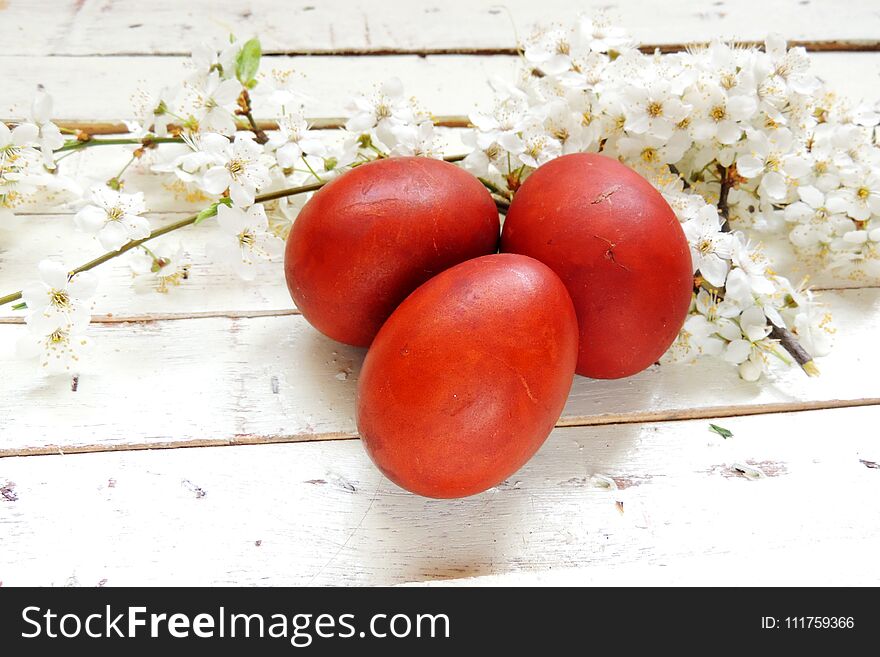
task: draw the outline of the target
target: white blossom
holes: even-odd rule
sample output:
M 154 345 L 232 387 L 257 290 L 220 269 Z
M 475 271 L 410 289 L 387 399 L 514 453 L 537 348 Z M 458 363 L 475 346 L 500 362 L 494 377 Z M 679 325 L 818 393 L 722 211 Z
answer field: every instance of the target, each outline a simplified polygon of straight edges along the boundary
M 863 221 L 869 219 L 872 215 L 880 217 L 880 169 L 872 169 L 859 167 L 848 170 L 842 173 L 841 177 L 843 184 L 842 194 L 848 216 L 856 220 Z
M 812 299 L 808 299 L 805 303 L 800 305 L 793 322 L 794 330 L 800 343 L 813 357 L 821 357 L 829 354 L 833 344 L 833 336 L 835 329 L 830 325 L 831 315 Z
M 96 234 L 99 242 L 106 250 L 116 250 L 129 241 L 145 238 L 150 234 L 150 223 L 143 215 L 146 211 L 143 193 L 128 194 L 112 190 L 105 186 L 95 186 L 90 190 L 88 198 L 91 203 L 80 210 L 75 216 L 75 221 L 78 227 L 86 232 Z
M 272 259 L 280 255 L 284 243 L 269 230 L 269 223 L 263 205 L 254 205 L 244 210 L 238 207 L 222 204 L 218 206 L 217 220 L 222 231 L 228 236 L 226 241 L 217 249 L 216 254 L 219 259 L 230 264 L 239 276 L 245 280 L 252 280 L 256 275 L 255 266 L 259 261 Z
M 632 45 L 632 38 L 621 28 L 600 20 L 596 20 L 581 16 L 577 32 L 582 40 L 587 43 L 591 51 L 602 53 L 625 50 Z
M 327 148 L 324 142 L 310 129 L 306 120 L 298 110 L 288 109 L 280 118 L 278 122 L 279 130 L 271 135 L 268 145 L 274 152 L 279 165 L 283 168 L 294 168 L 305 155 L 324 156 L 327 152 Z
M 732 236 L 728 233 L 722 233 L 717 209 L 707 204 L 698 213 L 696 217 L 684 223 L 682 227 L 688 240 L 695 273 L 698 269 L 704 279 L 712 285 L 719 288 L 724 285 L 730 265 L 730 260 L 732 253 Z
M 39 280 L 22 287 L 22 299 L 27 305 L 29 321 L 38 316 L 44 317 L 55 326 L 64 326 L 70 324 L 82 325 L 88 323 L 89 317 L 90 300 L 96 289 L 97 280 L 91 272 L 82 272 L 69 278 L 69 270 L 56 261 L 46 259 L 38 264 Z
M 793 140 L 791 132 L 786 129 L 779 129 L 771 136 L 755 130 L 748 130 L 747 148 L 749 153 L 737 159 L 737 171 L 746 178 L 753 178 L 760 176 L 759 190 L 767 195 L 770 200 L 783 201 L 787 195 L 789 178 L 801 178 L 811 170 L 808 161 L 797 153 L 792 152 Z
M 757 102 L 749 95 L 732 95 L 719 83 L 712 82 L 696 86 L 685 94 L 684 98 L 692 104 L 694 116 L 692 127 L 694 138 L 699 141 L 709 142 L 716 139 L 720 144 L 728 145 L 738 141 L 746 127 L 746 122 L 754 116 L 757 110 Z
M 53 102 L 51 97 L 41 85 L 37 91 L 32 105 L 29 124 L 24 124 L 28 129 L 33 128 L 35 132 L 28 141 L 35 142 L 43 157 L 44 165 L 50 169 L 55 169 L 54 151 L 64 145 L 65 140 L 60 130 L 51 120 L 52 116 Z
M 68 369 L 78 360 L 86 344 L 84 332 L 90 320 L 91 298 L 96 290 L 96 279 L 91 272 L 82 272 L 70 277 L 69 270 L 56 261 L 44 260 L 39 263 L 39 280 L 24 286 L 22 290 L 22 298 L 27 307 L 26 325 L 27 331 L 17 344 L 19 354 L 26 358 L 38 357 L 44 367 L 63 370 Z
M 228 108 L 235 103 L 242 89 L 241 85 L 235 78 L 221 79 L 220 74 L 215 70 L 210 73 L 204 81 L 204 85 L 196 89 L 195 105 L 196 109 L 195 118 L 200 132 L 214 132 L 229 136 L 235 133 L 236 127 L 234 116 Z
M 145 282 L 147 286 L 161 293 L 167 293 L 174 287 L 181 285 L 190 276 L 191 260 L 189 254 L 179 241 L 161 238 L 157 240 L 151 240 L 148 246 L 143 246 L 128 252 L 128 262 L 133 273 L 139 282 Z
M 85 327 L 74 325 L 56 326 L 42 316 L 38 316 L 28 324 L 28 330 L 17 342 L 17 352 L 20 357 L 28 359 L 38 358 L 41 366 L 50 371 L 68 371 L 77 364 L 89 344 L 85 334 Z
M 691 107 L 682 102 L 679 96 L 674 93 L 671 81 L 660 79 L 644 85 L 631 85 L 624 90 L 622 96 L 626 104 L 625 112 L 627 117 L 624 129 L 638 135 L 645 134 L 665 140 L 671 137 L 676 128 L 689 114 Z
M 810 69 L 808 56 L 802 48 L 789 49 L 781 38 L 769 37 L 763 49 L 734 47 L 720 42 L 672 55 L 645 54 L 632 47 L 624 35 L 584 18 L 576 24 L 541 28 L 524 43 L 522 67 L 513 83 L 493 81 L 494 106 L 470 113 L 474 131 L 463 139 L 471 149 L 463 165 L 512 197 L 523 179 L 548 159 L 572 152 L 599 151 L 636 169 L 662 192 L 682 224 L 689 243 L 694 267 L 718 296 L 699 289 L 684 328 L 667 356 L 672 360 L 715 354 L 738 366 L 741 377 L 754 381 L 776 361 L 767 354 L 779 354 L 780 346 L 768 337 L 772 325 L 808 332 L 806 295 L 774 270 L 765 254 L 739 231 L 787 232 L 793 245 L 820 257 L 830 268 L 858 275 L 880 274 L 880 152 L 873 140 L 880 112 L 864 104 L 853 105 L 828 92 Z M 717 208 L 720 187 L 725 188 L 728 225 L 723 232 Z M 824 352 L 824 343 L 816 339 L 816 349 Z
M 256 191 L 267 184 L 270 178 L 263 147 L 255 141 L 253 133 L 241 132 L 231 141 L 219 135 L 204 136 L 202 145 L 208 153 L 215 158 L 215 164 L 206 170 L 201 184 L 209 194 L 220 194 L 228 190 L 233 203 L 240 206 L 248 206 L 254 203 Z
M 395 77 L 383 83 L 372 95 L 358 95 L 352 101 L 349 108 L 353 113 L 346 122 L 346 128 L 353 132 L 365 132 L 375 128 L 387 135 L 393 125 L 408 122 L 412 119 L 413 109 L 411 103 L 404 95 L 402 82 Z

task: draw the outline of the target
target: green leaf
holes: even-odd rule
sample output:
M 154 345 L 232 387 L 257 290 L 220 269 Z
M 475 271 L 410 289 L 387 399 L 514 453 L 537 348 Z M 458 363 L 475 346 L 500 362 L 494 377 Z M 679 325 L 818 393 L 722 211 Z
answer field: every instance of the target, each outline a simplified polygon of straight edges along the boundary
M 244 44 L 238 54 L 236 61 L 236 77 L 242 84 L 247 86 L 253 82 L 259 68 L 261 55 L 261 46 L 259 40 L 255 37 Z
M 22 310 L 27 308 L 27 306 L 26 302 L 21 302 L 12 306 L 12 310 Z
M 224 198 L 219 201 L 207 207 L 198 214 L 193 225 L 197 225 L 205 220 L 217 215 L 218 210 L 218 206 L 222 204 L 228 206 L 232 205 L 232 200 L 228 198 Z
M 733 433 L 729 430 L 723 427 L 710 423 L 709 426 L 709 430 L 716 433 L 725 439 L 732 437 Z

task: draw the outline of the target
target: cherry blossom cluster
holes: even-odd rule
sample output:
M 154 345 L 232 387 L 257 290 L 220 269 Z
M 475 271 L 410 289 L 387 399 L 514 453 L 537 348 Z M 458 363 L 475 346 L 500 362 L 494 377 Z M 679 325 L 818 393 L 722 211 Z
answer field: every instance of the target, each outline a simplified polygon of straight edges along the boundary
M 55 170 L 55 150 L 63 145 L 65 140 L 57 126 L 51 121 L 52 107 L 51 97 L 43 89 L 39 89 L 34 100 L 30 115 L 27 120 L 11 128 L 0 121 L 0 216 L 9 216 L 13 210 L 21 205 L 39 189 L 59 189 L 70 184 L 66 179 L 59 179 L 50 174 Z
M 230 266 L 243 280 L 253 280 L 258 262 L 279 259 L 290 224 L 309 194 L 261 203 L 258 195 L 325 182 L 354 166 L 383 157 L 402 155 L 441 157 L 432 119 L 412 98 L 405 97 L 400 80 L 391 80 L 351 100 L 349 117 L 341 130 L 315 130 L 302 113 L 304 99 L 294 87 L 295 78 L 288 73 L 258 74 L 261 54 L 259 40 L 231 40 L 218 48 L 206 44 L 193 52 L 185 79 L 137 98 L 139 120 L 126 122 L 129 134 L 137 144 L 131 159 L 140 161 L 138 166 L 173 182 L 168 186 L 208 205 L 198 220 L 214 217 L 225 238 L 211 253 L 215 261 Z M 123 190 L 122 175 L 84 190 L 55 166 L 60 151 L 75 151 L 91 145 L 74 131 L 68 141 L 51 121 L 51 98 L 41 89 L 29 121 L 12 127 L 0 122 L 0 211 L 8 221 L 14 208 L 56 187 L 69 193 L 62 200 L 79 206 L 73 221 L 77 229 L 92 234 L 103 249 L 110 252 L 152 235 L 146 198 L 142 192 Z M 81 355 L 96 279 L 90 271 L 68 277 L 58 258 L 40 261 L 38 282 L 24 289 L 19 307 L 27 312 L 28 334 L 19 349 L 26 356 L 42 356 L 42 364 L 63 371 L 72 368 Z M 163 236 L 126 253 L 136 283 L 165 292 L 189 278 L 190 252 L 175 238 Z M 251 113 L 256 102 L 263 116 L 277 116 L 272 129 L 262 130 Z
M 620 29 L 583 18 L 575 26 L 555 26 L 537 31 L 525 44 L 516 79 L 494 81 L 495 105 L 475 111 L 463 139 L 471 150 L 463 162 L 502 202 L 510 200 L 529 173 L 552 158 L 578 151 L 602 152 L 637 169 L 661 191 L 682 223 L 691 248 L 695 277 L 691 314 L 665 360 L 689 360 L 709 354 L 732 363 L 744 379 L 757 380 L 775 358 L 790 360 L 778 339 L 779 330 L 788 331 L 813 357 L 828 353 L 832 331 L 829 316 L 808 290 L 777 274 L 757 241 L 784 234 L 792 248 L 813 259 L 815 268 L 832 268 L 854 277 L 880 275 L 880 151 L 876 145 L 877 111 L 832 95 L 811 72 L 805 51 L 769 38 L 763 49 L 734 47 L 721 43 L 668 55 L 641 53 Z M 348 169 L 382 157 L 409 155 L 442 157 L 440 140 L 430 113 L 405 94 L 400 80 L 389 80 L 352 99 L 343 126 L 330 130 L 307 119 L 298 78 L 288 71 L 261 71 L 260 41 L 230 39 L 221 45 L 197 47 L 182 80 L 136 98 L 135 121 L 128 121 L 131 164 L 164 180 L 166 187 L 205 204 L 195 221 L 215 220 L 223 239 L 210 255 L 246 280 L 254 278 L 259 262 L 277 261 L 292 222 L 310 193 L 280 193 L 315 189 Z M 190 277 L 190 251 L 173 236 L 154 238 L 147 197 L 122 181 L 127 167 L 107 182 L 82 188 L 57 163 L 94 143 L 92 136 L 61 130 L 51 121 L 52 99 L 40 89 L 28 120 L 10 127 L 0 122 L 0 212 L 4 221 L 27 199 L 52 194 L 76 205 L 75 228 L 91 235 L 104 251 L 124 250 L 137 284 L 166 292 Z M 70 368 L 80 355 L 95 279 L 90 271 L 69 276 L 57 259 L 40 262 L 38 282 L 24 289 L 19 307 L 27 313 L 28 334 L 22 351 L 41 354 L 44 364 Z
M 761 247 L 744 236 L 747 229 L 753 238 L 783 233 L 797 251 L 818 258 L 817 268 L 831 268 L 855 277 L 880 274 L 880 155 L 875 134 L 880 115 L 872 108 L 837 97 L 811 72 L 804 48 L 787 49 L 783 40 L 769 37 L 763 48 L 741 48 L 718 42 L 677 54 L 642 53 L 621 30 L 583 18 L 576 25 L 541 28 L 523 45 L 522 63 L 514 80 L 494 80 L 495 105 L 473 114 L 472 152 L 464 164 L 508 199 L 532 170 L 553 158 L 572 152 L 591 151 L 618 158 L 641 173 L 663 193 L 682 223 L 691 248 L 695 275 L 695 289 L 691 315 L 666 359 L 678 360 L 713 354 L 737 365 L 743 379 L 757 380 L 776 356 L 787 358 L 774 336 L 774 327 L 790 330 L 813 357 L 828 353 L 832 329 L 828 316 L 807 291 L 775 273 Z

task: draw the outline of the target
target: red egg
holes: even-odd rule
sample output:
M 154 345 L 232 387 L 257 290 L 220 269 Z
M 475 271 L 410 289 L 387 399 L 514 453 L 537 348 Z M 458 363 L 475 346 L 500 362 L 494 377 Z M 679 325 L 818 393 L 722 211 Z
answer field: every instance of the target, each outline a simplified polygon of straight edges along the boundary
M 686 318 L 692 294 L 693 270 L 687 240 L 675 215 L 660 193 L 647 180 L 617 161 L 597 154 L 571 154 L 546 163 L 530 175 L 516 194 L 507 214 L 502 234 L 501 251 L 528 255 L 546 264 L 560 276 L 572 297 L 579 321 L 580 345 L 577 373 L 594 378 L 618 378 L 635 374 L 657 361 L 675 339 Z
M 400 487 L 425 496 L 443 498 L 468 496 L 495 486 L 520 468 L 541 446 L 562 412 L 573 379 L 578 345 L 577 323 L 571 300 L 562 282 L 548 267 L 530 258 L 507 253 L 477 258 L 451 268 L 422 285 L 399 306 L 379 332 L 366 357 L 358 383 L 357 424 L 367 451 L 380 470 Z
M 404 157 L 384 159 L 352 169 L 317 192 L 306 204 L 295 221 L 286 244 L 285 271 L 288 289 L 299 310 L 314 327 L 334 340 L 357 346 L 368 346 L 388 316 L 418 286 L 436 274 L 460 262 L 497 251 L 500 227 L 497 209 L 489 193 L 476 178 L 453 164 L 429 158 Z

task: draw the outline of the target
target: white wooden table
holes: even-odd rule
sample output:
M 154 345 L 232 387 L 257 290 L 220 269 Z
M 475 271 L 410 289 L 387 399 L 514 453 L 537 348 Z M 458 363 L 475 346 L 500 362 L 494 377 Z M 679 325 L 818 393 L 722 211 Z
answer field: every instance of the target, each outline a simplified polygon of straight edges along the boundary
M 759 385 L 739 381 L 734 368 L 708 361 L 688 366 L 663 366 L 619 382 L 577 379 L 558 427 L 536 457 L 512 479 L 482 495 L 455 501 L 426 500 L 401 491 L 374 470 L 357 439 L 352 404 L 362 352 L 320 337 L 291 306 L 279 263 L 262 265 L 256 283 L 244 284 L 210 264 L 206 251 L 218 234 L 209 221 L 183 236 L 194 256 L 190 280 L 167 295 L 131 292 L 128 266 L 115 260 L 103 268 L 93 328 L 95 352 L 77 377 L 46 378 L 0 355 L 0 583 L 5 584 L 386 584 L 432 582 L 645 584 L 650 583 L 879 583 L 876 555 L 880 552 L 880 352 L 876 345 L 880 308 L 879 283 L 813 277 L 838 326 L 836 350 L 818 363 L 823 376 L 810 380 L 797 370 L 781 371 Z M 570 0 L 507 0 L 503 7 L 480 1 L 255 0 L 236 3 L 112 0 L 0 0 L 0 118 L 23 117 L 37 81 L 56 96 L 56 116 L 69 122 L 117 121 L 131 116 L 131 97 L 144 82 L 179 76 L 183 57 L 201 36 L 257 33 L 269 54 L 263 66 L 302 72 L 309 116 L 339 117 L 348 96 L 394 74 L 437 115 L 463 114 L 491 98 L 487 77 L 514 71 L 514 22 L 521 36 L 535 20 L 568 20 L 577 12 Z M 841 92 L 874 101 L 880 100 L 880 13 L 875 0 L 725 1 L 701 3 L 669 0 L 660 12 L 652 1 L 578 2 L 577 11 L 602 6 L 642 42 L 668 49 L 717 36 L 760 41 L 772 29 L 815 50 L 815 67 Z M 70 214 L 37 209 L 26 216 L 26 229 L 0 232 L 0 292 L 14 289 L 46 254 L 57 253 L 81 263 L 100 249 L 89 237 L 72 231 Z M 194 209 L 135 175 L 130 185 L 147 191 L 156 226 Z M 106 179 L 125 162 L 126 152 L 106 147 L 73 159 L 83 175 Z M 0 350 L 7 352 L 24 329 L 19 314 L 0 307 Z M 782 259 L 782 272 L 799 279 L 805 267 L 790 256 Z M 736 470 L 737 462 L 758 466 L 767 476 L 753 481 Z M 711 420 L 735 432 L 728 441 L 707 430 Z

